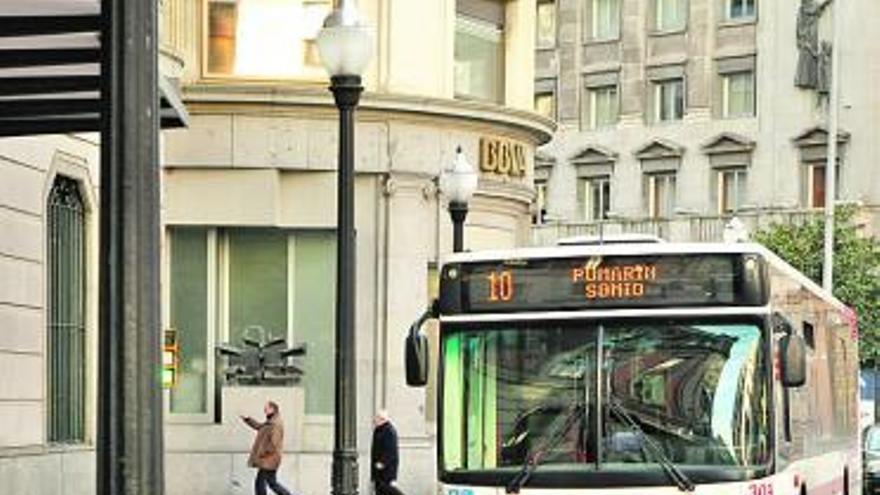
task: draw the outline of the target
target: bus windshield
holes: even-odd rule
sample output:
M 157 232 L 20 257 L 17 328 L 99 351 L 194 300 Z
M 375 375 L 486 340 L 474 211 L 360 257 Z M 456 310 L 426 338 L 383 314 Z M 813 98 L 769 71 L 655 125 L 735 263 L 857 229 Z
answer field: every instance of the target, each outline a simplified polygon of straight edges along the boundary
M 642 443 L 650 436 L 675 466 L 726 466 L 740 468 L 764 466 L 769 460 L 769 409 L 761 328 L 753 323 L 685 321 L 629 321 L 505 324 L 465 328 L 443 327 L 442 460 L 446 472 L 489 471 L 515 471 L 540 450 L 538 471 L 568 470 L 633 470 L 656 469 L 658 461 Z M 611 403 L 621 410 L 636 423 L 628 424 L 608 408 Z

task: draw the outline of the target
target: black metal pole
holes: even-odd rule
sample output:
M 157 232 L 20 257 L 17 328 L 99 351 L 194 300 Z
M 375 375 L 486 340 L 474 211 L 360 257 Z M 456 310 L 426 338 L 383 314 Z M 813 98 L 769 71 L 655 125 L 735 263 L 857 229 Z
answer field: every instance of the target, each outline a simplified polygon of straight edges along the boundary
M 468 211 L 468 205 L 466 202 L 456 201 L 449 201 L 449 210 L 453 225 L 453 252 L 463 252 L 464 236 L 464 224 Z
M 164 493 L 162 411 L 160 364 L 160 344 L 159 239 L 160 235 L 159 200 L 157 21 L 157 2 L 148 1 L 101 0 L 101 122 L 99 292 L 97 461 L 97 490 L 99 495 L 160 495 Z
M 355 112 L 362 90 L 360 76 L 333 76 L 330 85 L 339 113 L 339 145 L 337 199 L 337 250 L 335 342 L 335 421 L 332 469 L 332 494 L 337 495 L 356 495 L 358 491 L 357 415 L 355 307 L 356 299 L 356 235 L 354 221 L 355 179 L 354 164 Z

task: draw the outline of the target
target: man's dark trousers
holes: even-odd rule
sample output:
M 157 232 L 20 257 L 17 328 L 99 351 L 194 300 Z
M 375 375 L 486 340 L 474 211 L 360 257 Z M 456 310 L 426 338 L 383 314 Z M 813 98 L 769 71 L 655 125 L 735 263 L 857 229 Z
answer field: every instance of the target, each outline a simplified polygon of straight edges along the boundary
M 374 480 L 375 491 L 376 495 L 404 495 L 403 492 L 389 482 L 381 480 Z
M 276 495 L 292 495 L 290 491 L 289 491 L 277 481 L 277 471 L 273 470 L 269 470 L 259 469 L 255 481 L 255 495 L 267 495 L 267 485 Z

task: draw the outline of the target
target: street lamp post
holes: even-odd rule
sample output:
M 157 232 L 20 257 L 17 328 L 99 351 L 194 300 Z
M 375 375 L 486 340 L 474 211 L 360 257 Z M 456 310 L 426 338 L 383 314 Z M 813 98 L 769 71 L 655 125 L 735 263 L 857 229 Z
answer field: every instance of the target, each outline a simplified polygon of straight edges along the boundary
M 828 101 L 829 110 L 828 119 L 827 157 L 826 166 L 824 209 L 825 222 L 823 244 L 823 288 L 830 293 L 833 292 L 834 227 L 835 223 L 836 177 L 838 149 L 839 107 L 840 85 L 840 24 L 838 24 L 842 17 L 842 7 L 841 2 L 836 2 L 833 9 L 832 30 L 832 59 L 831 78 Z
M 334 10 L 327 16 L 316 41 L 321 59 L 331 78 L 330 88 L 339 112 L 339 139 L 337 201 L 337 254 L 335 336 L 335 407 L 334 444 L 332 464 L 332 494 L 337 495 L 356 495 L 358 491 L 357 425 L 355 303 L 356 242 L 354 220 L 354 153 L 355 111 L 362 92 L 361 75 L 372 55 L 373 32 L 362 20 L 353 1 L 337 0 Z
M 463 232 L 464 224 L 468 211 L 468 203 L 478 187 L 478 176 L 466 159 L 460 147 L 458 147 L 455 161 L 452 168 L 442 172 L 440 178 L 440 191 L 449 198 L 449 211 L 453 224 L 453 252 L 460 252 L 464 251 Z

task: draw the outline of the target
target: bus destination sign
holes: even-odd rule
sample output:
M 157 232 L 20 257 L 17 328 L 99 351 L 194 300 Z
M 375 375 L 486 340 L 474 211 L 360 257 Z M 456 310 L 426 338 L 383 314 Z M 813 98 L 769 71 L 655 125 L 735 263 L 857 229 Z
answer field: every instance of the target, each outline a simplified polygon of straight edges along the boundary
M 657 280 L 657 266 L 652 263 L 639 263 L 616 266 L 603 266 L 597 261 L 592 261 L 580 266 L 576 266 L 570 270 L 572 283 L 576 285 L 583 284 L 585 297 L 590 300 L 603 299 L 636 299 L 644 297 L 646 285 Z
M 444 270 L 441 291 L 441 311 L 446 312 L 472 312 L 476 313 L 604 308 L 726 305 L 750 305 L 761 304 L 759 276 L 744 274 L 743 254 L 689 254 L 685 255 L 614 256 L 579 258 L 559 258 L 494 261 L 447 265 Z M 751 287 L 747 287 L 746 279 L 751 281 Z

